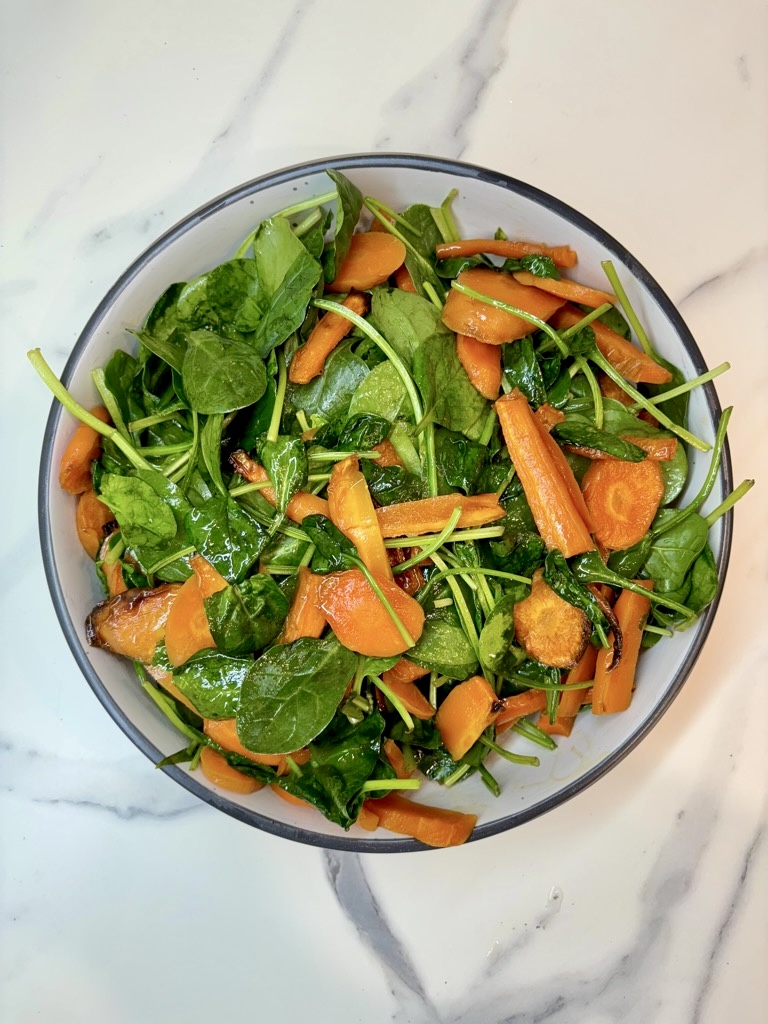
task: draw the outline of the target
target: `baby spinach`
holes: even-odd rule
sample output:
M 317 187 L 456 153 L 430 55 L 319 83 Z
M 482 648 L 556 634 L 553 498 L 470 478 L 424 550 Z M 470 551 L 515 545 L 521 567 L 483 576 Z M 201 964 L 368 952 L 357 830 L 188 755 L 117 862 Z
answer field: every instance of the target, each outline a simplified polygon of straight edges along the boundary
M 256 574 L 237 584 L 227 587 L 205 599 L 205 610 L 212 636 L 219 650 L 229 655 L 242 655 L 261 650 L 278 636 L 289 610 L 289 603 L 280 588 L 269 575 Z
M 351 400 L 369 373 L 368 367 L 360 358 L 353 353 L 349 345 L 341 345 L 331 354 L 326 363 L 324 372 L 308 384 L 300 385 L 290 385 L 288 391 L 288 401 L 293 410 L 300 410 L 311 416 L 317 417 L 324 421 L 329 421 L 347 415 Z
M 370 491 L 376 502 L 381 505 L 388 505 L 408 501 L 418 500 L 424 497 L 423 481 L 420 477 L 399 466 L 381 466 L 372 460 L 365 460 L 361 467 Z
M 536 408 L 547 401 L 547 390 L 542 373 L 534 351 L 532 337 L 528 335 L 513 344 L 503 346 L 503 367 L 505 377 L 511 389 L 518 388 L 528 399 L 532 406 Z
M 652 540 L 644 566 L 645 571 L 655 582 L 655 590 L 661 593 L 677 591 L 682 587 L 688 571 L 707 543 L 708 527 L 704 519 L 697 514 L 693 514 L 677 525 L 670 527 Z M 662 525 L 676 513 L 672 510 L 662 510 L 657 517 L 653 527 Z
M 312 560 L 312 570 L 317 573 L 326 574 L 330 572 L 341 571 L 350 567 L 351 559 L 357 557 L 357 551 L 355 547 L 327 517 L 317 514 L 305 516 L 301 527 L 315 546 L 315 553 Z
M 215 496 L 201 506 L 191 508 L 185 518 L 185 526 L 191 542 L 200 553 L 231 583 L 238 582 L 244 578 L 257 560 L 268 538 L 266 530 L 241 506 L 231 496 Z
M 308 306 L 322 273 L 320 263 L 311 256 L 302 245 L 301 251 L 295 258 L 268 304 L 263 316 L 259 322 L 254 337 L 254 345 L 259 354 L 265 357 L 297 331 L 305 318 Z
M 639 462 L 645 460 L 647 454 L 642 448 L 627 441 L 617 435 L 584 423 L 566 419 L 566 421 L 555 425 L 552 431 L 552 435 L 559 442 L 581 448 L 586 448 L 600 451 L 622 460 L 632 462 Z
M 342 646 L 331 633 L 321 640 L 304 637 L 291 643 L 271 648 L 253 663 L 243 683 L 237 715 L 238 735 L 247 748 L 257 753 L 289 753 L 307 745 L 329 724 L 355 672 L 356 655 Z
M 204 414 L 227 413 L 253 404 L 265 393 L 267 382 L 266 370 L 263 361 L 250 344 L 235 340 L 226 339 L 210 330 L 195 330 L 187 334 L 187 347 L 181 369 L 184 390 L 193 410 Z
M 507 258 L 502 265 L 502 269 L 510 273 L 518 271 L 526 271 L 537 277 L 559 280 L 561 276 L 557 267 L 551 257 L 538 254 L 528 254 L 519 259 Z
M 415 646 L 408 651 L 408 659 L 416 664 L 452 679 L 463 680 L 477 672 L 478 664 L 473 648 L 461 626 L 440 617 L 426 620 L 421 637 Z
M 445 430 L 436 430 L 436 464 L 441 493 L 449 493 L 461 488 L 467 495 L 477 493 L 476 484 L 487 462 L 487 448 L 469 440 L 460 434 Z
M 455 341 L 451 335 L 435 335 L 428 345 L 423 345 L 415 353 L 413 363 L 413 376 L 424 401 L 427 410 L 435 422 L 449 429 L 462 433 L 471 440 L 479 440 L 487 418 L 489 405 L 471 383 L 457 355 Z
M 515 584 L 512 590 L 499 599 L 486 619 L 479 637 L 480 661 L 495 673 L 506 676 L 515 671 L 525 658 L 525 653 L 514 645 L 515 631 L 513 614 L 515 605 L 527 596 L 530 588 L 521 584 Z
M 429 344 L 435 335 L 452 335 L 442 322 L 440 311 L 429 301 L 419 295 L 396 289 L 377 288 L 373 291 L 370 319 L 373 324 L 388 341 L 410 370 L 415 353 L 422 344 Z
M 352 236 L 360 216 L 362 205 L 362 195 L 358 188 L 341 172 L 329 169 L 328 175 L 335 184 L 338 198 L 336 208 L 334 237 L 326 246 L 323 256 L 323 271 L 325 280 L 328 284 L 335 279 L 339 269 L 349 249 Z
M 221 651 L 211 649 L 198 652 L 173 673 L 173 682 L 193 704 L 203 718 L 220 719 L 235 717 L 239 704 L 241 688 L 254 664 L 252 659 L 233 657 Z
M 261 319 L 264 300 L 262 287 L 255 262 L 250 259 L 236 259 L 224 263 L 183 286 L 176 296 L 175 317 L 183 327 L 194 330 L 201 328 L 216 331 L 229 338 L 239 338 L 254 331 Z M 169 305 L 163 312 L 161 323 L 163 327 L 172 324 L 174 318 Z M 157 331 L 153 329 L 152 340 L 157 338 Z M 145 330 L 150 327 L 149 321 Z M 170 299 L 172 294 L 166 293 Z
M 411 404 L 403 381 L 394 365 L 387 361 L 375 366 L 354 393 L 349 406 L 349 416 L 371 414 L 392 422 L 400 417 L 407 417 L 411 411 Z
M 275 440 L 263 439 L 258 446 L 259 455 L 264 468 L 267 472 L 275 492 L 277 510 L 285 514 L 288 503 L 297 491 L 306 485 L 308 472 L 308 463 L 305 445 L 301 438 L 282 435 Z

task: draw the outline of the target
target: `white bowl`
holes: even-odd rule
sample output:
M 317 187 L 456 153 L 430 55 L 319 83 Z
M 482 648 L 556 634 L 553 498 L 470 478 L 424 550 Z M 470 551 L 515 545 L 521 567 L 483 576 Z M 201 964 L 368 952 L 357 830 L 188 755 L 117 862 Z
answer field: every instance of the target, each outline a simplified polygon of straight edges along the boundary
M 285 169 L 241 185 L 194 212 L 157 240 L 116 282 L 86 324 L 61 377 L 76 399 L 88 407 L 98 401 L 89 376 L 92 369 L 104 365 L 115 347 L 133 350 L 135 342 L 128 329 L 140 325 L 159 295 L 173 282 L 189 280 L 232 256 L 239 243 L 262 219 L 280 209 L 329 190 L 326 168 L 341 168 L 363 191 L 398 209 L 417 201 L 437 206 L 452 187 L 459 191 L 453 208 L 464 237 L 489 237 L 500 224 L 517 237 L 573 246 L 579 254 L 578 279 L 604 289 L 601 260 L 612 259 L 634 307 L 659 352 L 691 378 L 707 369 L 696 343 L 673 304 L 649 274 L 617 241 L 577 211 L 538 189 L 494 171 L 452 161 L 412 155 L 372 154 L 332 158 Z M 479 815 L 472 841 L 515 827 L 570 799 L 604 775 L 649 732 L 681 689 L 706 641 L 721 591 L 693 627 L 643 652 L 636 689 L 630 710 L 616 716 L 583 716 L 570 739 L 560 738 L 556 753 L 542 752 L 540 769 L 519 767 L 500 760 L 493 768 L 502 788 L 501 797 L 492 798 L 477 775 L 449 790 L 425 782 L 418 799 Z M 93 566 L 76 540 L 74 499 L 59 489 L 56 469 L 74 421 L 54 402 L 45 433 L 39 488 L 40 532 L 45 567 L 53 601 L 67 641 L 84 675 L 108 713 L 154 764 L 180 748 L 180 736 L 142 691 L 130 663 L 85 644 L 84 619 L 103 596 Z M 384 832 L 368 833 L 356 826 L 346 833 L 314 811 L 289 805 L 267 790 L 243 797 L 219 789 L 183 766 L 168 766 L 165 772 L 201 799 L 247 823 L 286 838 L 320 846 L 364 852 L 392 852 L 425 849 L 420 843 Z M 689 427 L 697 436 L 712 440 L 721 410 L 714 387 L 710 383 L 690 395 Z M 731 514 L 718 521 L 710 536 L 722 587 L 730 550 Z M 688 487 L 682 498 L 699 490 L 710 458 L 692 451 Z M 721 500 L 732 486 L 727 446 L 712 500 Z

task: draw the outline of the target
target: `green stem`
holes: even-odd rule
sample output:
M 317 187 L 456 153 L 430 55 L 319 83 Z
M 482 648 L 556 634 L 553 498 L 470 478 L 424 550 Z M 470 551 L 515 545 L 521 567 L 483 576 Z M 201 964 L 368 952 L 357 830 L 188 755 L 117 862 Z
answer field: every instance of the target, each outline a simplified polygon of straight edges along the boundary
M 350 562 L 354 563 L 360 570 L 366 578 L 374 592 L 385 608 L 404 642 L 409 648 L 415 646 L 416 640 L 409 633 L 399 616 L 395 611 L 390 602 L 382 590 L 378 582 L 361 560 L 350 556 Z
M 442 312 L 443 308 L 443 304 L 433 286 L 430 282 L 426 281 L 423 284 L 424 290 L 428 298 L 438 311 Z
M 713 369 L 674 388 L 663 392 L 649 399 L 650 403 L 655 406 L 659 404 L 680 396 L 714 379 L 731 368 L 730 362 L 724 362 Z
M 499 570 L 476 566 L 466 566 L 458 568 L 444 568 L 429 579 L 426 585 L 419 592 L 420 601 L 427 594 L 434 584 L 444 578 L 457 575 L 472 574 L 507 579 L 511 581 L 530 585 L 532 579 L 525 577 Z
M 418 564 L 437 550 L 444 544 L 453 531 L 461 515 L 461 507 L 457 506 L 452 512 L 442 531 L 434 537 L 429 543 L 424 545 L 418 553 L 409 559 L 393 568 L 393 573 L 398 574 Z
M 274 443 L 278 440 L 280 425 L 285 398 L 287 383 L 287 374 L 284 352 L 280 349 L 277 354 L 278 372 L 278 381 L 275 402 L 273 409 L 267 434 L 267 440 Z
M 457 783 L 471 770 L 471 766 L 467 763 L 463 763 L 447 778 L 446 778 L 443 784 L 446 788 L 450 788 Z
M 479 647 L 479 638 L 470 612 L 463 593 L 457 581 L 453 579 L 453 575 L 465 575 L 464 570 L 454 571 L 449 569 L 437 553 L 433 552 L 431 557 L 433 562 L 445 577 L 453 595 L 455 606 L 463 629 L 472 647 L 476 657 L 480 660 Z M 425 593 L 428 588 L 424 588 L 420 593 L 420 597 Z
M 177 412 L 185 411 L 186 407 L 179 402 L 170 407 L 163 412 L 132 421 L 128 425 L 129 432 L 136 433 L 141 431 L 149 427 L 157 425 L 173 418 Z
M 656 355 L 646 333 L 627 296 L 624 288 L 613 265 L 611 260 L 603 260 L 601 265 L 623 309 L 627 319 L 633 329 L 644 352 L 650 357 L 655 359 Z
M 441 235 L 443 242 L 447 243 L 459 240 L 460 234 L 454 219 L 451 205 L 453 201 L 458 195 L 458 190 L 454 188 L 448 194 L 439 208 L 432 208 L 431 211 L 433 219 Z
M 123 419 L 119 405 L 107 384 L 105 374 L 103 368 L 97 368 L 91 371 L 91 378 L 110 416 L 115 427 L 124 438 L 130 443 L 130 439 L 129 432 Z
M 381 459 L 381 453 L 376 451 L 365 451 L 310 451 L 307 456 L 309 462 L 314 463 L 333 462 L 342 461 L 347 458 L 354 457 L 359 459 L 376 460 Z
M 755 481 L 752 479 L 746 479 L 724 499 L 724 501 L 705 517 L 705 522 L 709 528 L 720 518 L 729 511 L 754 485 Z
M 229 492 L 230 497 L 236 498 L 248 493 L 256 491 L 260 491 L 264 489 L 273 486 L 269 480 L 264 481 L 248 483 L 230 489 Z
M 92 428 L 115 444 L 136 468 L 147 470 L 154 469 L 119 432 L 115 427 L 106 424 L 94 416 L 73 398 L 53 372 L 38 348 L 27 352 L 28 358 L 38 374 L 49 389 L 65 409 L 82 422 Z
M 511 731 L 515 732 L 519 735 L 547 749 L 552 750 L 557 749 L 557 745 L 553 738 L 546 732 L 527 720 L 523 719 L 515 723 L 511 726 Z
M 402 702 L 384 682 L 381 678 L 376 678 L 375 683 L 376 687 L 385 695 L 400 716 L 404 723 L 408 732 L 411 732 L 414 728 L 413 718 L 405 707 Z
M 422 783 L 417 779 L 401 779 L 393 778 L 391 779 L 371 779 L 364 782 L 360 788 L 362 792 L 370 792 L 384 790 L 418 790 Z
M 194 554 L 197 549 L 193 546 L 188 546 L 175 552 L 172 554 L 163 558 L 145 570 L 148 577 L 156 574 L 159 570 L 181 558 Z
M 453 542 L 494 539 L 503 536 L 504 530 L 503 526 L 489 526 L 485 527 L 469 528 L 455 531 L 449 539 Z M 419 536 L 410 536 L 384 539 L 385 547 L 390 548 L 415 547 L 422 545 L 434 539 L 439 534 L 428 534 Z
M 491 406 L 488 411 L 487 417 L 480 436 L 477 443 L 482 446 L 488 446 L 491 440 L 497 419 L 495 409 Z
M 613 307 L 611 303 L 604 303 L 604 304 L 592 310 L 576 323 L 570 327 L 559 332 L 562 339 L 567 340 L 574 336 Z
M 508 761 L 512 763 L 536 767 L 540 767 L 540 762 L 539 757 L 514 754 L 485 736 L 481 736 L 480 741 L 483 745 Z
M 206 742 L 206 736 L 185 723 L 176 712 L 171 698 L 162 693 L 154 684 L 144 679 L 141 684 L 144 689 L 152 700 L 168 720 L 185 736 L 196 743 Z
M 297 238 L 301 238 L 305 234 L 323 218 L 323 213 L 319 208 L 315 208 L 311 213 L 293 228 L 293 233 Z

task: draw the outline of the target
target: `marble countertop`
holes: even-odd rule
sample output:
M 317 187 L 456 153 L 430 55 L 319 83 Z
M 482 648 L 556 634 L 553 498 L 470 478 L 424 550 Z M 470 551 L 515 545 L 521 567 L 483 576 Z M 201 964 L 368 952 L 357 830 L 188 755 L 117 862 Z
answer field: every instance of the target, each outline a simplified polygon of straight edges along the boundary
M 673 1024 L 763 1021 L 768 1013 L 766 671 L 766 522 L 768 177 L 765 3 L 753 0 L 726 3 L 575 0 L 364 4 L 338 0 L 273 3 L 134 0 L 133 4 L 5 0 L 2 6 L 2 399 L 0 403 L 6 488 L 0 549 L 5 582 L 0 599 L 5 669 L 0 677 L 0 1019 L 11 1024 L 147 1024 L 239 1019 L 332 1022 Z M 118 275 L 157 235 L 209 198 L 271 169 L 317 157 L 374 150 L 425 152 L 497 168 L 562 197 L 623 241 L 677 303 L 710 366 L 729 358 L 733 367 L 717 384 L 723 405 L 735 404 L 730 433 L 735 480 L 757 476 L 758 484 L 737 510 L 731 565 L 719 614 L 691 678 L 661 723 L 610 775 L 564 806 L 507 834 L 446 852 L 363 857 L 309 848 L 260 833 L 200 803 L 149 764 L 110 720 L 85 684 L 60 633 L 46 588 L 37 539 L 36 471 L 49 398 L 24 359 L 37 344 L 58 371 L 95 305 Z

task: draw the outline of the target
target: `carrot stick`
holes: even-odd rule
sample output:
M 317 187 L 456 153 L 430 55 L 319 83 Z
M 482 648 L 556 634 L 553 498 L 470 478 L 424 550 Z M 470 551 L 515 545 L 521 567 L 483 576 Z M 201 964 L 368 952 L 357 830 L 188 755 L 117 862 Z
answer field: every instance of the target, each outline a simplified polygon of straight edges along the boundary
M 616 332 L 595 320 L 590 325 L 594 331 L 597 347 L 602 354 L 621 375 L 630 381 L 660 384 L 667 383 L 672 380 L 672 374 L 662 366 Z M 552 325 L 558 329 L 567 329 L 583 319 L 583 312 L 572 307 L 566 307 L 556 311 L 552 318 Z
M 542 443 L 547 450 L 565 488 L 578 514 L 585 524 L 588 530 L 592 533 L 593 527 L 592 518 L 572 469 L 558 443 L 552 438 L 541 417 L 534 415 L 533 419 L 536 428 L 539 432 Z
M 454 333 L 467 335 L 485 344 L 498 345 L 518 339 L 532 332 L 533 327 L 527 320 L 506 311 L 497 309 L 486 302 L 473 298 L 455 289 L 451 289 L 443 309 L 442 320 Z M 504 302 L 546 322 L 566 301 L 538 289 L 519 284 L 512 275 L 497 270 L 480 267 L 474 267 L 463 271 L 458 275 L 457 282 L 478 292 Z
M 551 723 L 548 716 L 544 712 L 540 715 L 536 723 L 538 727 L 549 734 L 566 736 L 570 735 L 578 712 L 588 692 L 589 686 L 582 689 L 566 690 L 561 693 L 555 722 Z M 568 685 L 593 681 L 597 656 L 597 648 L 589 644 L 577 664 L 567 675 L 564 681 Z
M 329 506 L 327 500 L 310 493 L 298 491 L 287 504 L 286 513 L 287 517 L 299 525 L 307 515 L 318 514 L 330 518 Z M 251 483 L 260 483 L 269 481 L 269 477 L 265 469 L 243 451 L 235 451 L 230 456 L 230 463 L 238 474 Z M 276 506 L 276 497 L 272 486 L 261 488 L 260 493 L 271 505 Z
M 664 481 L 658 462 L 649 459 L 635 463 L 614 459 L 602 461 L 593 461 L 582 478 L 582 491 L 594 525 L 594 538 L 607 549 L 619 550 L 633 546 L 645 536 L 658 509 L 664 490 Z
M 405 245 L 396 237 L 388 233 L 367 232 L 353 235 L 346 255 L 334 281 L 327 286 L 326 290 L 333 293 L 347 292 L 352 290 L 365 291 L 385 282 L 404 262 L 406 253 Z
M 673 437 L 654 437 L 627 435 L 620 435 L 625 441 L 643 449 L 646 453 L 648 459 L 655 461 L 669 461 L 673 459 L 677 449 L 678 440 Z M 579 445 L 565 444 L 564 449 L 596 461 L 616 460 L 617 457 L 601 450 Z
M 101 455 L 101 435 L 93 428 L 83 423 L 79 423 L 65 449 L 59 466 L 59 482 L 62 489 L 72 494 L 80 494 L 92 488 L 91 463 Z M 105 407 L 97 406 L 90 410 L 91 414 L 104 423 L 109 423 L 109 415 Z
M 410 502 L 397 503 L 377 509 L 376 514 L 383 538 L 412 535 L 416 536 L 440 531 L 444 528 L 455 508 L 459 507 L 462 511 L 456 528 L 468 528 L 482 526 L 502 518 L 505 514 L 495 493 L 467 496 L 459 494 L 444 495 Z
M 478 816 L 417 803 L 393 792 L 378 799 L 366 801 L 363 806 L 373 812 L 378 818 L 379 826 L 393 832 L 410 836 L 431 847 L 448 847 L 462 844 L 469 838 L 476 823 Z
M 501 387 L 502 372 L 501 365 L 501 347 L 482 343 L 467 335 L 457 333 L 456 342 L 456 349 L 458 357 L 472 384 L 480 394 L 492 401 L 498 397 Z
M 436 246 L 436 255 L 438 259 L 446 259 L 452 257 L 466 257 L 481 254 L 495 255 L 505 258 L 520 259 L 528 255 L 538 255 L 547 256 L 552 259 L 556 266 L 570 268 L 577 264 L 577 253 L 568 246 L 548 246 L 541 243 L 493 239 L 468 239 L 455 242 L 443 243 Z
M 539 531 L 547 546 L 561 551 L 566 558 L 590 550 L 594 547 L 588 528 L 563 482 L 563 478 L 543 438 L 527 400 L 517 388 L 494 403 L 507 446 Z
M 298 584 L 287 616 L 277 642 L 284 645 L 302 637 L 320 638 L 326 625 L 326 619 L 319 606 L 319 591 L 323 576 L 311 572 L 307 566 L 301 566 L 298 571 Z
M 400 748 L 396 742 L 390 738 L 387 738 L 382 745 L 383 752 L 389 761 L 396 774 L 397 779 L 404 779 L 409 778 L 412 774 L 412 770 L 408 770 L 404 756 Z
M 115 519 L 114 512 L 98 498 L 93 489 L 89 488 L 80 494 L 76 508 L 76 530 L 81 544 L 88 555 L 94 560 L 97 556 L 104 538 L 104 527 Z
M 493 688 L 483 676 L 474 676 L 453 687 L 442 702 L 435 717 L 436 724 L 444 745 L 454 760 L 458 761 L 478 739 L 482 733 L 496 718 L 502 707 Z
M 357 458 L 351 456 L 334 465 L 327 488 L 329 513 L 334 524 L 355 546 L 362 561 L 372 574 L 383 579 L 392 580 L 393 574 L 377 516 L 365 477 L 360 470 Z
M 635 680 L 636 667 L 641 644 L 643 630 L 650 607 L 650 599 L 631 591 L 623 589 L 614 607 L 623 638 L 623 647 L 621 660 L 615 668 L 609 668 L 612 658 L 611 650 L 600 650 L 598 654 L 592 690 L 592 714 L 609 714 L 625 710 L 630 706 Z M 653 580 L 634 580 L 635 583 L 649 590 L 653 589 Z
M 311 332 L 305 344 L 295 353 L 289 368 L 289 379 L 292 383 L 306 384 L 323 372 L 326 359 L 335 348 L 352 329 L 354 325 L 351 321 L 336 313 L 327 312 L 318 322 Z M 360 293 L 352 293 L 343 300 L 342 305 L 359 315 L 364 315 L 368 307 L 367 297 Z
M 534 414 L 536 418 L 545 429 L 549 432 L 554 426 L 565 421 L 566 417 L 564 413 L 560 410 L 555 408 L 547 403 L 544 403 L 536 409 Z
M 596 308 L 606 303 L 616 304 L 616 297 L 609 293 L 583 285 L 567 279 L 542 278 L 527 271 L 520 271 L 512 273 L 515 280 L 524 285 L 536 287 L 543 291 L 575 303 L 579 303 Z
M 544 690 L 529 690 L 522 693 L 502 699 L 503 709 L 494 722 L 498 734 L 507 729 L 518 720 L 538 711 L 545 711 L 547 703 L 547 697 Z
M 395 286 L 401 290 L 413 293 L 418 293 L 407 267 L 404 264 L 394 272 L 394 278 Z
M 373 832 L 378 828 L 379 822 L 379 818 L 372 809 L 374 802 L 368 800 L 360 809 L 356 823 L 362 828 L 367 831 Z
M 424 720 L 434 717 L 435 709 L 421 692 L 413 681 L 399 680 L 391 676 L 392 669 L 383 674 L 382 678 L 384 683 L 388 688 L 401 702 L 405 708 L 412 716 Z
M 262 788 L 266 784 L 250 776 L 245 774 L 230 766 L 224 757 L 210 747 L 206 746 L 202 749 L 200 759 L 200 767 L 203 774 L 212 784 L 224 789 L 242 794 L 250 794 Z

